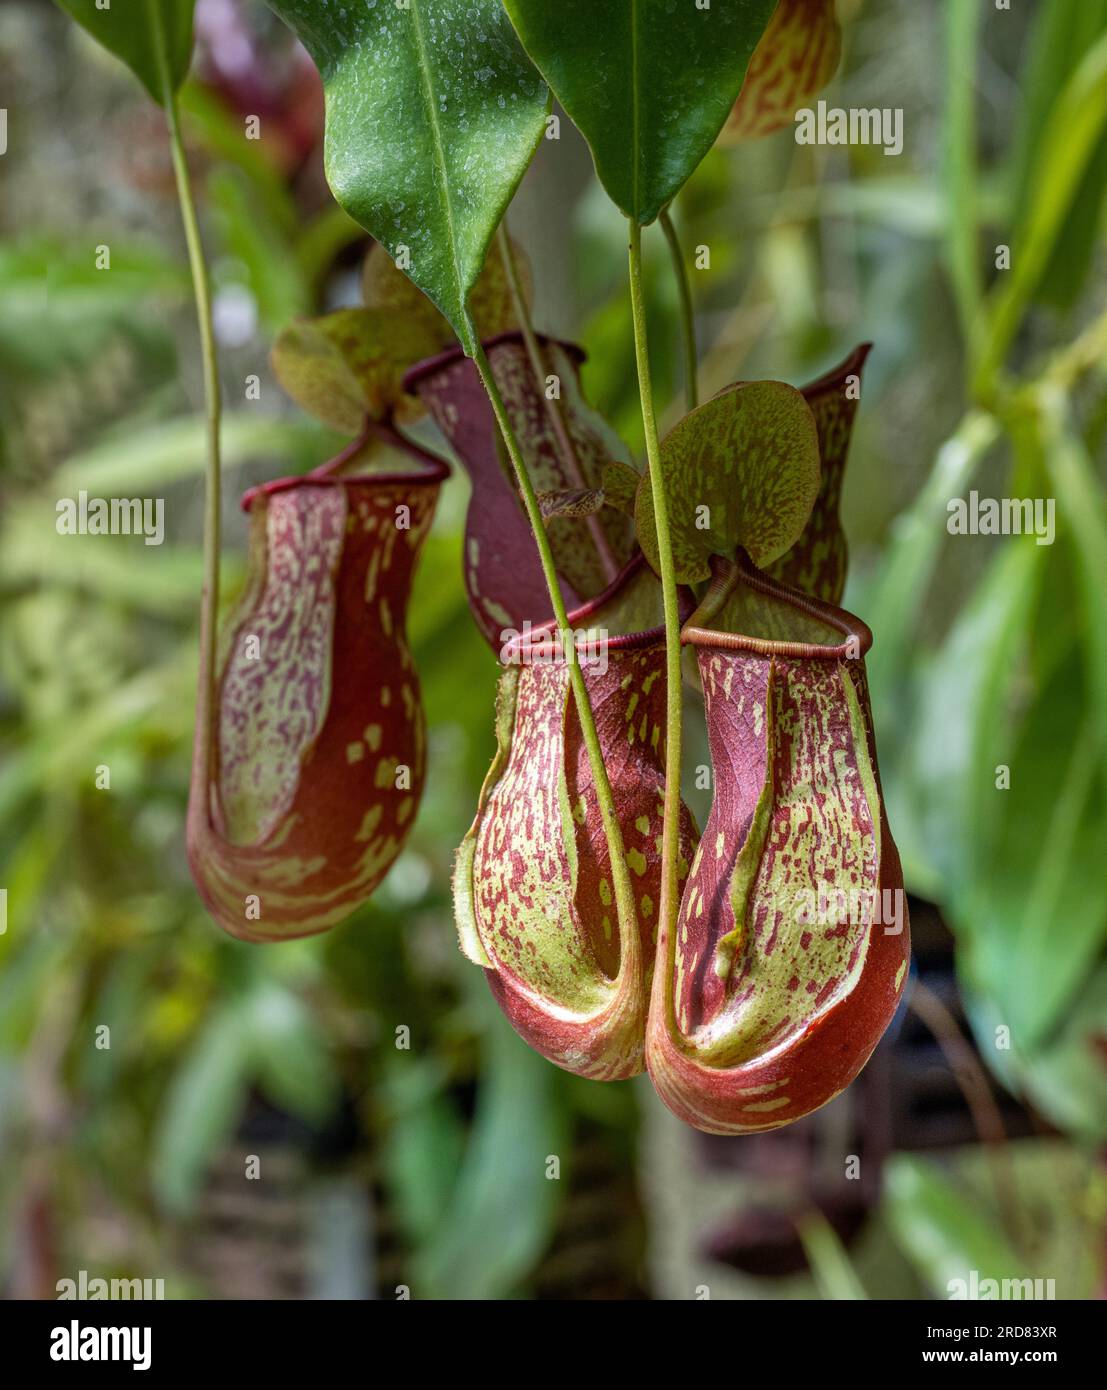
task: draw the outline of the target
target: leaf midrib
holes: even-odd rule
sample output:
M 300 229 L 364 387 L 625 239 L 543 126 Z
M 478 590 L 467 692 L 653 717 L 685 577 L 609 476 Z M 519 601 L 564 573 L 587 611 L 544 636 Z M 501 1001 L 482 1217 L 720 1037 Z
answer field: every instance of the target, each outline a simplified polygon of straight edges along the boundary
M 638 61 L 638 0 L 631 0 L 630 11 L 631 33 L 632 130 L 632 211 L 636 221 L 639 220 L 640 208 L 639 185 L 640 143 L 640 95 Z
M 463 324 L 468 328 L 468 309 L 457 251 L 457 241 L 442 132 L 435 106 L 435 97 L 431 79 L 428 52 L 423 33 L 420 7 L 422 0 L 410 0 L 421 81 L 428 121 L 432 132 L 437 160 L 435 171 L 437 188 L 448 231 L 451 264 Z

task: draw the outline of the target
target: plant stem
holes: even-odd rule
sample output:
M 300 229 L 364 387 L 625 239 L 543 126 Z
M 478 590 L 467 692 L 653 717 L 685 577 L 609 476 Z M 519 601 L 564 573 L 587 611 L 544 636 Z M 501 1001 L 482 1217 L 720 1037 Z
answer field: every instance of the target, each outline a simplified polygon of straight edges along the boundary
M 591 485 L 586 478 L 563 414 L 560 400 L 550 398 L 545 391 L 545 380 L 548 370 L 542 347 L 537 338 L 522 289 L 517 265 L 506 227 L 506 221 L 501 221 L 497 234 L 497 241 L 506 274 L 513 307 L 535 378 L 538 391 L 566 472 L 577 488 L 588 489 Z M 586 519 L 606 582 L 610 583 L 618 573 L 620 566 L 613 552 L 599 516 L 592 514 Z
M 663 597 L 666 650 L 666 690 L 667 712 L 662 857 L 662 875 L 658 940 L 671 952 L 678 904 L 681 760 L 682 756 L 682 691 L 679 598 L 672 554 L 666 494 L 662 482 L 660 448 L 652 391 L 641 268 L 641 227 L 631 219 L 629 223 L 629 279 L 639 390 L 654 511 Z M 662 979 L 669 975 L 665 961 L 659 961 L 658 974 Z
M 221 517 L 221 482 L 220 437 L 221 399 L 212 317 L 211 293 L 180 125 L 177 98 L 170 72 L 167 42 L 160 0 L 147 0 L 158 60 L 171 154 L 193 285 L 202 356 L 207 432 L 207 456 L 200 631 L 200 656 L 196 764 L 209 777 L 212 768 L 214 691 L 218 602 Z
M 584 678 L 569 639 L 569 621 L 556 570 L 556 566 L 537 497 L 520 446 L 483 346 L 478 342 L 473 359 L 492 406 L 516 476 L 522 500 L 538 549 L 542 568 L 559 631 L 566 646 L 565 660 L 607 842 L 620 935 L 620 979 L 636 989 L 641 982 L 643 967 L 637 913 L 618 818 Z
M 970 376 L 978 358 L 983 321 L 983 288 L 979 264 L 977 199 L 975 86 L 979 44 L 980 8 L 971 0 L 945 0 L 946 75 L 943 174 L 949 212 L 945 236 L 945 248 L 962 333 L 970 358 Z
M 686 408 L 690 411 L 698 405 L 697 362 L 697 352 L 693 308 L 690 284 L 682 250 L 675 226 L 666 207 L 660 214 L 659 220 L 669 246 L 679 295 L 681 336 L 684 361 L 684 373 Z

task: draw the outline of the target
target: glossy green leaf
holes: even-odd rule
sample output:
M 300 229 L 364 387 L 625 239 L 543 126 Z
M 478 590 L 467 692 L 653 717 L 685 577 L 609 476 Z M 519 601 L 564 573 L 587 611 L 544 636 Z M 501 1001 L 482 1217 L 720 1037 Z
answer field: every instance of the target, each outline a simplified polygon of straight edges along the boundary
M 411 0 L 402 8 L 392 3 L 333 5 L 324 0 L 270 0 L 271 6 L 300 36 L 323 76 L 327 109 L 325 155 L 326 176 L 339 203 L 387 249 L 450 322 L 468 353 L 477 346 L 466 302 L 483 266 L 489 242 L 543 132 L 548 92 L 522 51 L 498 0 Z
M 195 0 L 124 0 L 104 9 L 94 0 L 56 0 L 57 4 L 100 43 L 129 67 L 157 103 L 165 104 L 158 45 L 163 34 L 170 78 L 174 89 L 181 85 L 189 69 L 192 46 L 192 23 Z
M 653 221 L 689 178 L 713 144 L 741 90 L 750 58 L 776 7 L 776 0 L 717 0 L 708 8 L 665 0 L 621 0 L 601 6 L 591 0 L 503 0 L 525 46 L 566 111 L 590 144 L 598 175 L 610 197 L 625 214 L 644 225 Z
M 788 550 L 801 535 L 820 487 L 820 462 L 815 419 L 801 393 L 783 382 L 761 381 L 732 386 L 686 415 L 661 443 L 662 471 L 667 495 L 674 563 L 678 582 L 689 583 L 709 578 L 711 555 L 732 558 L 741 545 L 760 568 L 766 566 Z M 638 488 L 635 517 L 639 545 L 656 571 L 658 563 L 653 501 L 649 478 L 644 476 Z

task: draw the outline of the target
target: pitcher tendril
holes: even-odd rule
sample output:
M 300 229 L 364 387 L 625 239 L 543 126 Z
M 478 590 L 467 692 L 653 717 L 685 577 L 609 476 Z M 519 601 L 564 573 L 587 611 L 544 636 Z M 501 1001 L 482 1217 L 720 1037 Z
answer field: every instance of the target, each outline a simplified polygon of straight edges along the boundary
M 682 751 L 682 698 L 679 595 L 673 562 L 667 501 L 662 481 L 660 447 L 654 406 L 642 282 L 641 249 L 641 228 L 635 220 L 629 220 L 629 278 L 636 360 L 649 475 L 653 499 L 665 625 L 667 705 L 664 808 L 659 943 L 664 943 L 674 924 L 678 904 L 680 786 Z M 662 960 L 654 980 L 663 983 L 666 974 Z
M 690 411 L 698 406 L 698 384 L 697 380 L 698 360 L 695 331 L 695 322 L 688 271 L 677 231 L 670 215 L 669 208 L 664 208 L 658 218 L 669 246 L 679 298 L 679 317 L 684 368 L 684 378 L 686 409 Z

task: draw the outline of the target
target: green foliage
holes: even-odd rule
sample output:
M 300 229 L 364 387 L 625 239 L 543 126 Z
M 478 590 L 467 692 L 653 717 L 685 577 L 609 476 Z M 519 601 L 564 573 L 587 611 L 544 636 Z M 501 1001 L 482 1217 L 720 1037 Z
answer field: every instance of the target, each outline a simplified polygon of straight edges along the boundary
M 164 61 L 173 91 L 179 87 L 187 74 L 191 59 L 194 0 L 134 0 L 104 8 L 92 0 L 56 0 L 57 4 L 100 43 L 130 68 L 156 102 L 164 105 L 166 96 L 163 69 Z
M 1036 10 L 1026 48 L 1027 57 L 1020 75 L 1022 121 L 1013 143 L 1012 160 L 1017 186 L 1013 189 L 1014 221 L 1026 220 L 1036 184 L 1047 174 L 1040 162 L 1046 155 L 1041 146 L 1049 114 L 1070 74 L 1107 28 L 1107 0 L 1057 0 Z M 1097 142 L 1076 190 L 1064 210 L 1064 220 L 1056 238 L 1038 288 L 1039 298 L 1063 310 L 1072 308 L 1092 266 L 1107 190 L 1107 140 Z
M 520 1044 L 504 1019 L 492 1016 L 489 1000 L 486 1038 L 488 1053 L 481 1096 L 466 1153 L 451 1200 L 415 1264 L 417 1286 L 427 1297 L 493 1299 L 507 1295 L 541 1252 L 551 1232 L 559 1183 L 547 1175 L 547 1162 L 566 1154 L 565 1115 L 557 1103 L 555 1070 L 538 1055 Z
M 995 1223 L 949 1181 L 934 1164 L 907 1154 L 896 1155 L 888 1165 L 886 1210 L 897 1238 L 923 1273 L 934 1292 L 948 1297 L 950 1280 L 968 1280 L 973 1270 L 980 1279 L 1020 1279 L 1028 1276 L 1028 1270 Z
M 887 1168 L 884 1214 L 897 1242 L 937 1298 L 948 1298 L 957 1291 L 957 1280 L 967 1289 L 975 1279 L 978 1297 L 988 1297 L 982 1281 L 997 1280 L 995 1296 L 1030 1298 L 1029 1285 L 1001 1296 L 1004 1281 L 1038 1279 L 1054 1281 L 1054 1292 L 1047 1297 L 1086 1298 L 1094 1296 L 1104 1205 L 1104 1181 L 1090 1160 L 1055 1140 L 1028 1140 L 1007 1146 L 1001 1154 L 983 1147 L 959 1150 L 945 1165 L 904 1153 L 893 1156 Z
M 482 268 L 492 235 L 542 135 L 547 90 L 523 54 L 497 0 L 411 0 L 409 7 L 352 5 L 340 21 L 324 0 L 272 0 L 272 7 L 298 32 L 323 75 L 327 96 L 326 166 L 328 180 L 339 203 L 397 259 L 409 256 L 408 274 L 449 320 L 467 352 L 476 346 L 467 301 Z
M 1102 162 L 1103 137 L 1107 122 L 1107 31 L 1081 58 L 1053 103 L 1036 156 L 1030 193 L 1015 240 L 1011 274 L 996 293 L 984 357 L 977 383 L 986 392 L 992 374 L 1001 367 L 1030 300 L 1039 285 L 1066 225 L 1070 224 L 1073 201 L 1089 168 Z M 1092 188 L 1089 203 L 1093 206 L 1102 189 Z
M 503 0 L 526 49 L 591 147 L 599 179 L 620 210 L 643 225 L 652 222 L 685 184 L 712 145 L 739 95 L 751 55 L 775 8 L 775 0 L 726 0 L 703 10 L 692 4 L 680 7 L 665 0 L 640 0 L 601 9 L 590 0 L 563 0 L 554 7 L 545 0 Z
M 1062 3 L 1042 10 L 1025 34 L 1022 125 L 1000 166 L 1013 197 L 990 211 L 985 196 L 989 171 L 976 168 L 983 117 L 973 84 L 991 29 L 970 6 L 949 0 L 950 32 L 960 54 L 949 70 L 947 95 L 947 257 L 968 348 L 966 380 L 946 383 L 966 401 L 963 418 L 936 449 L 931 473 L 895 526 L 895 538 L 857 603 L 876 633 L 870 668 L 889 811 L 912 889 L 938 900 L 957 936 L 959 968 L 983 1057 L 1003 1083 L 1083 1138 L 1103 1134 L 1102 1085 L 1092 1055 L 1098 974 L 1107 944 L 1107 896 L 1096 860 L 1107 830 L 1107 781 L 1105 777 L 1107 662 L 1103 581 L 1107 552 L 1102 462 L 1090 447 L 1107 312 L 1092 253 L 1101 230 L 1103 133 L 1107 119 L 1103 6 Z M 1035 498 L 1056 509 L 1053 544 L 1036 545 L 1034 537 L 946 538 L 945 508 L 975 488 L 981 496 Z M 1069 345 L 1057 322 L 1029 320 L 1034 300 L 1072 304 L 1078 286 L 1092 317 L 1090 326 Z M 982 249 L 995 239 L 1011 243 L 1012 262 L 983 296 Z M 989 221 L 1002 215 L 1011 229 L 992 236 Z
M 811 1209 L 797 1224 L 811 1270 L 823 1300 L 856 1301 L 867 1299 L 868 1295 L 853 1269 L 849 1256 L 833 1227 L 817 1209 Z

